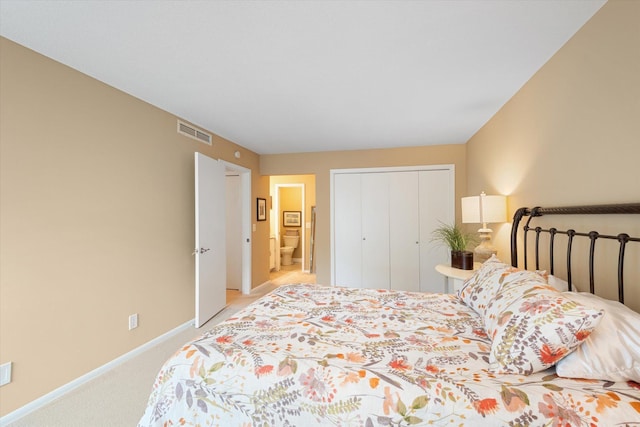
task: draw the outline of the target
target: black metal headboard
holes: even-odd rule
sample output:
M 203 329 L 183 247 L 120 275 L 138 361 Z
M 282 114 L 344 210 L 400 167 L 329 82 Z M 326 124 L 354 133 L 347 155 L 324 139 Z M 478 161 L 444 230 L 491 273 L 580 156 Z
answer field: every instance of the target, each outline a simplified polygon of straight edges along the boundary
M 589 255 L 589 280 L 590 292 L 594 294 L 594 259 L 595 247 L 597 239 L 617 240 L 619 244 L 618 261 L 618 298 L 620 302 L 624 303 L 624 259 L 626 244 L 630 242 L 640 242 L 640 237 L 632 237 L 625 233 L 614 235 L 607 235 L 601 234 L 596 231 L 581 232 L 571 229 L 562 231 L 552 227 L 547 229 L 539 227 L 532 228 L 530 224 L 533 218 L 551 215 L 617 214 L 640 214 L 640 203 L 633 203 L 629 204 L 619 204 L 550 208 L 535 207 L 531 208 L 519 208 L 514 215 L 511 236 L 511 266 L 518 267 L 518 233 L 519 225 L 524 216 L 529 216 L 522 229 L 524 233 L 523 239 L 524 245 L 524 268 L 528 269 L 527 250 L 527 237 L 529 232 L 535 233 L 535 268 L 540 269 L 539 257 L 540 253 L 540 237 L 541 233 L 549 234 L 549 252 L 550 274 L 554 274 L 554 250 L 555 236 L 560 234 L 568 236 L 567 245 L 567 281 L 571 290 L 572 283 L 571 254 L 574 237 L 585 237 L 590 240 Z

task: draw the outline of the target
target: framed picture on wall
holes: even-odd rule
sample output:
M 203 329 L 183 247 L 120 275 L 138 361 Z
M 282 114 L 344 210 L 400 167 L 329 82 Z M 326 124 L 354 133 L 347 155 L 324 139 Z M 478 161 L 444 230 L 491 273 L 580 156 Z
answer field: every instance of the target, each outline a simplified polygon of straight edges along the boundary
M 283 226 L 288 227 L 297 227 L 301 226 L 301 211 L 283 211 Z
M 262 198 L 257 198 L 257 221 L 266 221 L 266 199 Z

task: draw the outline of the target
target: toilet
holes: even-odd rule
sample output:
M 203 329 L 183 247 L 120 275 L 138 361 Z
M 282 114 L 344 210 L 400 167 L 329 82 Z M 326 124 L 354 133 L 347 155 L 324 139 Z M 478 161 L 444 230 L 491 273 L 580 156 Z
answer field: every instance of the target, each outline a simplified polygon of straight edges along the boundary
M 284 242 L 284 246 L 280 248 L 281 260 L 281 265 L 293 265 L 292 256 L 294 251 L 297 247 L 299 243 L 299 234 L 298 230 L 286 230 L 285 234 L 283 237 Z

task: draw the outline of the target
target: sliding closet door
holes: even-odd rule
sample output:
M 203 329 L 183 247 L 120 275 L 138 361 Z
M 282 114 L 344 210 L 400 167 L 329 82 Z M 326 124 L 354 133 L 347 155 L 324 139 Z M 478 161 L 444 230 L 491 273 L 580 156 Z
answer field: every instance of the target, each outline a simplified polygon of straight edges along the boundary
M 448 170 L 419 171 L 419 185 L 420 233 L 420 290 L 424 292 L 445 292 L 444 283 L 441 275 L 435 271 L 435 265 L 448 262 L 448 249 L 431 241 L 433 231 L 440 223 L 453 224 L 455 220 L 454 207 L 454 185 L 453 172 Z
M 418 167 L 414 169 L 402 168 L 385 168 L 377 170 L 355 169 L 332 173 L 333 181 L 332 197 L 333 257 L 333 284 L 356 287 L 431 292 L 444 292 L 444 280 L 435 270 L 435 266 L 448 260 L 447 250 L 431 242 L 432 232 L 441 222 L 452 224 L 454 220 L 454 170 L 452 165 Z
M 362 287 L 381 289 L 389 289 L 390 278 L 389 265 L 389 173 L 366 173 L 361 175 L 362 225 Z
M 333 191 L 334 227 L 333 225 L 335 284 L 340 286 L 357 287 L 362 287 L 362 223 L 361 218 L 362 214 L 361 193 L 361 179 L 359 174 L 335 174 Z
M 388 173 L 390 185 L 389 220 L 390 242 L 389 246 L 390 276 L 390 289 L 413 291 L 420 291 L 420 248 L 419 219 L 420 215 L 419 202 L 419 173 L 415 170 L 405 172 L 394 172 Z

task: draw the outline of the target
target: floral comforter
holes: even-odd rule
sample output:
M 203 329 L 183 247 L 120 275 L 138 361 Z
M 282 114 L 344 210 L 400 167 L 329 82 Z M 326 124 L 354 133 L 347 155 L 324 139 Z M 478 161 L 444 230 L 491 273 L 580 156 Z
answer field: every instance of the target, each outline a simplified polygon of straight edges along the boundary
M 553 369 L 528 376 L 490 374 L 487 369 L 490 344 L 479 317 L 454 295 L 433 294 L 288 284 L 275 290 L 179 350 L 163 367 L 156 378 L 148 405 L 139 426 L 336 426 L 465 425 L 500 426 L 587 426 L 640 425 L 640 385 L 633 383 L 564 379 L 556 376 Z

